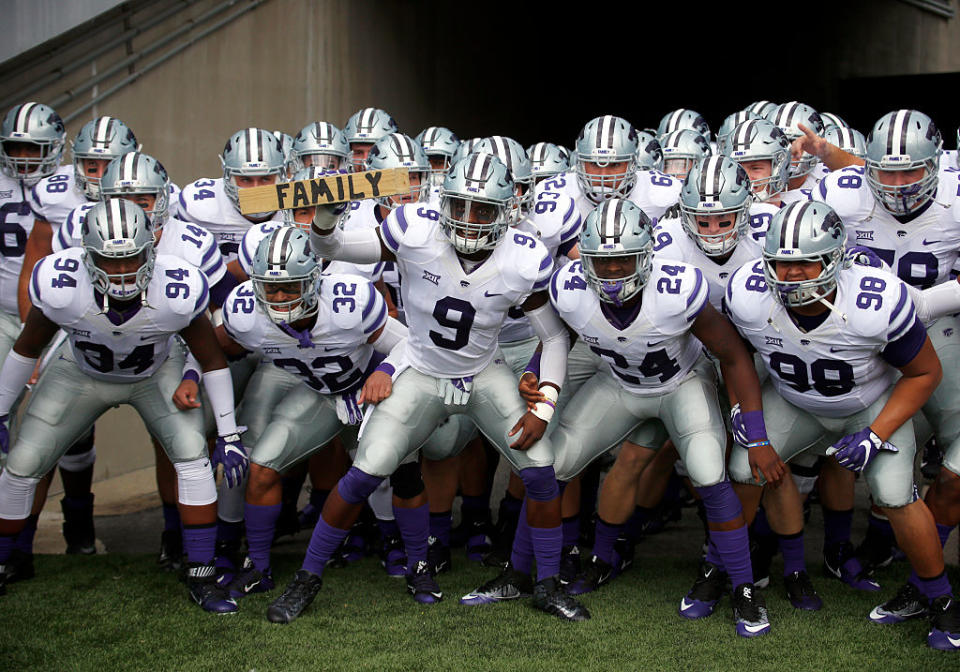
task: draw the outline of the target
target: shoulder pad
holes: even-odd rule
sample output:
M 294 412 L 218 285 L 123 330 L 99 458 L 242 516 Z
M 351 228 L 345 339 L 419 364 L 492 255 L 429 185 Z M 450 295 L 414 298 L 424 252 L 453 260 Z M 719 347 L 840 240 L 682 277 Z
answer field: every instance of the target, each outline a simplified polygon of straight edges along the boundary
M 246 347 L 250 342 L 250 337 L 255 330 L 260 315 L 254 295 L 253 284 L 250 279 L 233 288 L 224 303 L 222 312 L 223 322 L 226 330 L 232 337 Z M 244 311 L 243 307 L 253 306 L 253 310 Z
M 376 298 L 371 296 L 371 291 L 376 292 L 371 283 L 364 278 L 353 274 L 336 273 L 322 276 L 320 293 L 322 301 L 330 306 L 332 323 L 339 329 L 346 330 L 351 330 L 360 326 L 368 307 L 374 303 Z
M 204 274 L 195 266 L 177 257 L 171 255 L 161 254 L 156 257 L 153 274 L 148 290 L 148 299 L 153 299 L 152 304 L 157 302 L 156 296 L 163 296 L 162 303 L 177 315 L 194 315 L 206 309 L 209 299 L 209 289 Z

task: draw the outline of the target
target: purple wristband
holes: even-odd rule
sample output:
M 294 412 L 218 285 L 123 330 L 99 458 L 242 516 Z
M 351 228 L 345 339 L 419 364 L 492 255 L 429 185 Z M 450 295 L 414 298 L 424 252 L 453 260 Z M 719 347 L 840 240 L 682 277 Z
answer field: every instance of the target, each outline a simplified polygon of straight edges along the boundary
M 387 361 L 383 361 L 373 370 L 383 372 L 392 377 L 395 372 L 395 367 Z
M 741 413 L 741 419 L 746 436 L 751 443 L 765 440 L 767 437 L 762 409 L 754 411 L 746 412 Z
M 524 373 L 529 372 L 534 373 L 539 380 L 540 374 L 540 369 L 541 351 L 536 351 L 529 361 L 525 368 Z
M 182 381 L 190 380 L 194 382 L 199 384 L 200 380 L 200 376 L 198 372 L 192 369 L 185 371 L 182 377 Z

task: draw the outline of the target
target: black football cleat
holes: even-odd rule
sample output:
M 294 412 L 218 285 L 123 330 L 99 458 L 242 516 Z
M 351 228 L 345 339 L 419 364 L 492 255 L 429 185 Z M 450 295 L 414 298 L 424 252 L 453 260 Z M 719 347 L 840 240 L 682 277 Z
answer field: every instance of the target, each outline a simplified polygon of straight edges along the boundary
M 817 593 L 807 572 L 805 571 L 798 571 L 784 577 L 784 583 L 788 598 L 793 607 L 803 610 L 816 611 L 820 610 L 823 605 L 822 599 Z
M 497 577 L 487 582 L 474 591 L 460 598 L 460 604 L 471 605 L 491 604 L 498 602 L 528 597 L 532 594 L 533 586 L 530 576 L 514 569 L 508 564 Z
M 532 603 L 535 608 L 551 615 L 570 621 L 582 621 L 590 618 L 590 613 L 581 603 L 571 596 L 565 593 L 556 577 L 551 577 L 536 583 L 533 589 L 533 598 Z
M 72 503 L 65 497 L 60 501 L 64 520 L 62 526 L 62 532 L 67 545 L 66 554 L 77 554 L 90 555 L 96 553 L 94 520 L 93 519 L 93 503 L 94 495 L 90 492 L 81 504 L 74 499 Z
M 212 564 L 188 563 L 185 577 L 190 597 L 194 601 L 205 611 L 217 614 L 228 614 L 238 612 L 238 607 L 234 599 L 230 597 L 226 589 L 216 583 L 216 567 Z
M 270 622 L 284 624 L 292 622 L 310 605 L 323 585 L 321 577 L 301 568 L 295 574 L 293 581 L 288 585 L 280 596 L 268 607 L 267 618 Z

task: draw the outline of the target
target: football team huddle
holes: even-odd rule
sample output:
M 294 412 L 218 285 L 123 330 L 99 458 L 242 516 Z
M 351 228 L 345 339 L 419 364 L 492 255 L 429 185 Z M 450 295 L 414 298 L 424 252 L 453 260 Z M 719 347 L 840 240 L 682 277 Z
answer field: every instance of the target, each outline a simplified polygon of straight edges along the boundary
M 459 600 L 468 606 L 530 597 L 534 608 L 571 622 L 591 618 L 578 596 L 597 590 L 631 566 L 636 540 L 656 528 L 681 487 L 696 505 L 705 532 L 699 572 L 677 609 L 681 618 L 705 619 L 729 594 L 737 635 L 751 638 L 771 631 L 763 594 L 774 555 L 783 554 L 782 587 L 794 609 L 822 609 L 804 559 L 805 509 L 813 495 L 823 508 L 825 573 L 855 590 L 881 591 L 873 571 L 904 555 L 912 570 L 907 582 L 868 614 L 876 624 L 929 618 L 929 647 L 960 650 L 960 613 L 944 568 L 943 545 L 960 519 L 960 378 L 948 370 L 960 361 L 960 168 L 929 116 L 906 108 L 882 115 L 866 137 L 839 118 L 801 103 L 759 101 L 725 118 L 714 136 L 702 116 L 686 108 L 667 113 L 656 129 L 641 130 L 611 114 L 587 122 L 571 150 L 545 141 L 525 148 L 506 135 L 460 140 L 448 128 L 433 126 L 410 138 L 381 108 L 362 108 L 341 129 L 328 122 L 311 122 L 294 136 L 251 127 L 232 134 L 220 154 L 224 174 L 177 187 L 122 120 L 104 115 L 84 125 L 71 143 L 72 163 L 62 166 L 66 129 L 55 111 L 42 103 L 22 103 L 7 112 L 0 128 L 0 444 L 0 590 L 34 575 L 32 542 L 51 476 L 59 466 L 67 553 L 95 553 L 92 484 L 95 421 L 109 408 L 128 403 L 138 411 L 154 442 L 164 520 L 159 563 L 182 572 L 191 598 L 206 612 L 233 613 L 244 595 L 275 590 L 270 548 L 279 536 L 313 528 L 303 565 L 267 609 L 269 621 L 287 624 L 300 616 L 320 592 L 323 572 L 373 553 L 421 605 L 442 600 L 438 576 L 451 569 L 451 545 L 499 573 Z M 241 190 L 339 173 L 397 168 L 408 171 L 409 191 L 372 199 L 270 212 L 241 213 Z M 867 536 L 858 546 L 851 539 L 856 475 L 864 477 L 871 499 Z M 491 515 L 493 476 L 502 457 L 511 471 L 496 517 Z M 934 481 L 922 499 L 913 476 L 921 452 Z M 309 504 L 297 512 L 297 499 L 309 476 Z M 459 495 L 461 524 L 454 529 L 452 511 Z

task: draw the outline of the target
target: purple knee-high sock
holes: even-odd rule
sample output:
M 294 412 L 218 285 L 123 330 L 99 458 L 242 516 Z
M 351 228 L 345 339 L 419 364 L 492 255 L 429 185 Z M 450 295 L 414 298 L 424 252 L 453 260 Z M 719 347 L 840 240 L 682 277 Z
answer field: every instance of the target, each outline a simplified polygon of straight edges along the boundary
M 559 574 L 562 543 L 563 542 L 562 525 L 551 528 L 541 528 L 530 526 L 530 537 L 537 565 L 537 581 L 556 576 Z
M 386 538 L 400 536 L 399 528 L 395 519 L 386 520 L 377 518 L 377 525 L 382 536 Z
M 800 572 L 805 571 L 804 546 L 804 534 L 802 530 L 800 532 L 790 535 L 778 535 L 779 539 L 779 546 L 783 556 L 784 564 L 783 575 L 788 576 L 796 572 Z
M 914 584 L 930 602 L 943 595 L 952 595 L 952 590 L 945 570 L 935 577 L 925 579 L 918 576 L 915 570 L 913 570 L 908 581 Z
M 26 520 L 24 528 L 15 536 L 14 547 L 19 551 L 26 554 L 33 554 L 33 542 L 37 530 L 38 514 L 31 514 Z
M 204 525 L 183 525 L 183 547 L 188 557 L 188 562 L 206 565 L 213 561 L 215 545 L 217 538 L 217 524 L 212 523 Z
M 753 577 L 749 551 L 749 538 L 747 529 L 744 525 L 733 530 L 720 531 L 709 530 L 711 545 L 715 545 L 718 554 L 734 588 L 744 583 L 753 583 Z M 729 481 L 722 481 L 713 485 L 700 487 L 698 491 L 703 501 L 709 523 L 725 523 L 736 519 L 742 515 L 742 509 Z
M 726 571 L 724 565 L 724 564 L 716 545 L 712 538 L 712 533 L 707 545 L 707 551 L 704 559 L 709 562 L 722 571 Z
M 270 550 L 274 534 L 276 523 L 281 511 L 282 505 L 256 505 L 245 503 L 245 513 L 248 547 L 248 554 L 256 569 L 263 572 L 270 568 Z
M 425 561 L 427 553 L 430 517 L 428 503 L 415 508 L 403 508 L 394 506 L 394 515 L 402 537 L 408 560 L 408 567 L 413 568 L 421 561 Z
M 469 523 L 476 521 L 482 521 L 489 518 L 489 494 L 477 496 L 463 495 L 461 501 L 461 513 L 463 520 Z
M 242 536 L 243 526 L 243 522 L 226 521 L 222 519 L 218 518 L 217 523 L 217 541 L 239 542 Z
M 451 511 L 444 511 L 446 512 L 430 513 L 429 522 L 430 536 L 434 537 L 444 546 L 449 547 L 452 524 L 452 515 Z
M 15 535 L 0 535 L 0 565 L 4 565 L 9 559 L 11 553 L 14 547 L 15 539 Z
M 573 546 L 577 544 L 580 536 L 580 517 L 579 515 L 569 518 L 562 519 L 562 547 Z
M 853 510 L 846 510 L 842 511 L 834 510 L 823 507 L 824 527 L 824 548 L 826 552 L 850 541 L 853 514 Z
M 532 569 L 534 551 L 531 538 L 530 529 L 527 519 L 527 507 L 526 500 L 524 500 L 520 509 L 517 528 L 512 549 L 510 561 L 514 569 L 525 574 L 530 574 Z
M 309 543 L 303 563 L 302 568 L 314 574 L 321 575 L 327 563 L 347 535 L 348 531 L 330 526 L 321 516 L 316 524 Z
M 951 533 L 955 526 L 942 525 L 938 523 L 936 525 L 942 548 L 946 543 Z
M 162 510 L 164 522 L 164 531 L 172 531 L 170 530 L 180 531 L 181 527 L 181 521 L 178 508 L 176 504 L 162 503 Z
M 625 528 L 625 524 L 611 524 L 598 517 L 596 522 L 593 555 L 608 564 L 612 564 L 615 542 Z

